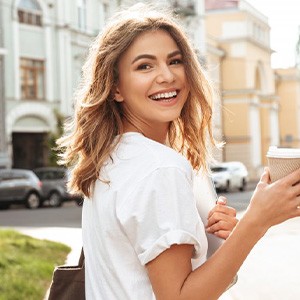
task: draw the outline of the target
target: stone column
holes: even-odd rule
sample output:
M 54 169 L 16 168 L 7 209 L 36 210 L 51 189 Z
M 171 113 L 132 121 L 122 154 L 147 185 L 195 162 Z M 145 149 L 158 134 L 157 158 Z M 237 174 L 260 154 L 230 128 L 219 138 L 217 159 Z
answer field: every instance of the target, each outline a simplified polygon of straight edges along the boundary
M 278 110 L 278 104 L 276 103 L 272 103 L 270 109 L 270 145 L 272 145 L 279 146 L 280 144 L 280 139 L 279 141 L 280 135 L 279 129 Z
M 250 104 L 249 113 L 250 114 L 249 119 L 250 125 L 249 123 L 249 128 L 251 140 L 250 145 L 250 149 L 252 165 L 252 176 L 257 177 L 257 172 L 258 172 L 261 165 L 261 126 L 260 121 L 259 102 L 259 98 L 256 96 L 254 96 Z

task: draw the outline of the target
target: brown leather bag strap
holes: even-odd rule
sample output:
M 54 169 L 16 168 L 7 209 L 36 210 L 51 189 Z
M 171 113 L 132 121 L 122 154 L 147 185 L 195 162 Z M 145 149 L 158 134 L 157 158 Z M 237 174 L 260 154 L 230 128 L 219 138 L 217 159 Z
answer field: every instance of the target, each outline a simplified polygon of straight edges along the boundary
M 78 266 L 82 268 L 83 266 L 84 268 L 84 261 L 85 259 L 83 247 L 82 246 L 81 251 L 80 258 L 79 259 Z

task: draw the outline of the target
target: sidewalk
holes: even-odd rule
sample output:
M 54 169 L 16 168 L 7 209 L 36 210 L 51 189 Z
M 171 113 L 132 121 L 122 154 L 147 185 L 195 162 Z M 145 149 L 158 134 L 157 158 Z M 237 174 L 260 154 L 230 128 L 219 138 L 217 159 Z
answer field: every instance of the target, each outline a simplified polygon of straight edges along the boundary
M 263 238 L 258 243 L 251 252 L 238 273 L 239 279 L 236 285 L 223 295 L 219 300 L 296 300 L 300 299 L 300 218 L 296 218 L 271 228 Z M 82 243 L 81 228 L 34 228 L 16 227 L 15 229 L 25 234 L 41 239 L 46 239 L 61 242 L 70 246 L 72 250 L 67 259 L 66 264 L 76 265 L 80 254 Z
M 300 218 L 294 218 L 270 229 L 264 237 L 258 242 L 249 255 L 238 273 L 239 279 L 236 285 L 229 290 L 220 300 L 296 300 L 300 299 Z
M 12 228 L 24 234 L 40 239 L 44 239 L 48 240 L 62 243 L 67 245 L 71 247 L 71 251 L 68 256 L 65 263 L 71 265 L 77 265 L 80 256 L 82 244 L 82 239 L 81 228 L 77 228 L 51 227 L 43 227 L 39 228 L 35 227 L 14 227 Z

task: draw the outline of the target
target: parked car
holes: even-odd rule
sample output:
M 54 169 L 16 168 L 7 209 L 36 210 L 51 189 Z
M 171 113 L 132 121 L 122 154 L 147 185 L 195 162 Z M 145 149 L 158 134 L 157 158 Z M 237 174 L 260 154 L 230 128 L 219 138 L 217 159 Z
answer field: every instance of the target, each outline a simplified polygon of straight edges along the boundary
M 41 190 L 42 183 L 36 175 L 31 170 L 21 169 L 0 169 L 0 208 L 4 209 L 8 208 L 12 204 L 16 204 L 20 203 L 25 204 L 27 208 L 32 209 L 36 209 L 42 205 Z
M 232 189 L 238 189 L 241 191 L 245 191 L 248 181 L 248 173 L 247 169 L 243 163 L 236 161 L 232 162 L 226 162 L 215 165 L 211 167 L 213 181 L 217 190 L 228 191 Z
M 78 205 L 82 203 L 83 199 L 80 195 L 76 195 L 72 194 L 67 191 L 67 180 L 68 174 L 66 169 L 62 167 L 44 167 L 42 168 L 38 168 L 33 170 L 34 172 L 42 182 L 42 196 L 43 200 L 48 200 L 50 206 L 57 207 L 61 206 L 63 202 L 68 201 L 75 201 Z
M 230 184 L 230 175 L 227 169 L 226 168 L 219 165 L 217 166 L 212 166 L 211 169 L 212 173 L 212 177 L 215 187 L 217 191 L 228 191 Z

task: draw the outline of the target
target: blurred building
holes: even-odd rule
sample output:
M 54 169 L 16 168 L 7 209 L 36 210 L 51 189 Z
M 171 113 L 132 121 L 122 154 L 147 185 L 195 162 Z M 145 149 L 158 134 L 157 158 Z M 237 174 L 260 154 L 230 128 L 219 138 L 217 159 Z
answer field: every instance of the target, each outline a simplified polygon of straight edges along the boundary
M 2 16 L 3 12 L 1 5 L 0 8 L 0 168 L 4 168 L 9 166 L 10 164 L 9 155 L 8 155 L 6 138 L 5 123 L 5 96 L 4 89 L 5 88 L 4 81 L 4 55 L 6 54 L 6 50 L 3 45 L 3 20 Z
M 276 87 L 276 92 L 278 96 L 279 102 L 279 118 L 280 146 L 284 147 L 293 148 L 300 148 L 300 70 L 298 66 L 293 68 L 281 69 L 275 69 Z
M 241 0 L 227 1 L 206 0 L 206 25 L 208 56 L 208 60 L 212 65 L 219 62 L 219 71 L 215 65 L 219 77 L 222 100 L 223 139 L 227 142 L 223 152 L 223 161 L 230 161 L 235 160 L 241 161 L 249 168 L 251 178 L 256 178 L 262 166 L 266 164 L 265 154 L 270 144 L 279 145 L 278 98 L 275 93 L 275 86 L 274 73 L 271 67 L 270 30 L 267 18 L 245 1 Z
M 56 131 L 57 121 L 55 111 L 56 110 L 66 117 L 72 114 L 73 100 L 73 92 L 79 81 L 82 65 L 91 41 L 104 25 L 106 19 L 117 5 L 117 1 L 107 0 L 92 1 L 80 0 L 73 1 L 51 0 L 7 0 L 0 3 L 3 19 L 3 44 L 7 51 L 4 60 L 4 79 L 5 93 L 3 102 L 0 95 L 1 105 L 5 102 L 5 129 L 6 135 L 3 139 L 3 112 L 1 107 L 1 141 L 7 141 L 3 148 L 9 150 L 10 156 L 10 166 L 22 168 L 32 168 L 47 165 L 48 159 L 48 133 Z M 0 85 L 1 83 L 1 62 L 3 58 L 0 52 Z
M 10 154 L 10 166 L 22 168 L 32 168 L 47 165 L 49 148 L 47 144 L 49 133 L 56 131 L 57 120 L 55 110 L 66 117 L 72 115 L 73 105 L 73 93 L 78 84 L 84 59 L 91 42 L 105 24 L 107 18 L 122 5 L 129 5 L 139 1 L 121 0 L 90 0 L 63 1 L 55 0 L 8 0 L 0 3 L 4 18 L 4 44 L 8 54 L 4 59 L 5 69 L 4 84 L 6 88 L 4 97 L 5 109 L 5 131 L 6 146 Z M 181 18 L 199 54 L 199 58 L 204 64 L 205 42 L 204 11 L 204 0 L 183 0 L 179 1 L 169 0 L 155 1 L 160 5 L 165 5 L 172 8 Z M 220 127 L 221 123 L 216 117 L 218 131 L 216 135 L 221 135 Z
M 0 32 L 0 167 L 10 165 L 14 167 L 31 168 L 47 165 L 49 148 L 47 144 L 49 133 L 57 131 L 56 110 L 66 118 L 73 113 L 73 93 L 79 82 L 82 66 L 91 42 L 105 24 L 108 17 L 122 5 L 130 5 L 144 0 L 79 0 L 73 1 L 51 0 L 0 0 L 0 21 L 3 25 Z M 265 154 L 269 145 L 298 146 L 300 133 L 299 122 L 299 69 L 277 70 L 275 75 L 271 67 L 270 30 L 267 18 L 243 0 L 161 0 L 152 2 L 169 7 L 178 14 L 199 55 L 199 60 L 212 78 L 215 84 L 217 92 L 214 101 L 213 127 L 215 138 L 227 142 L 222 153 L 215 153 L 216 159 L 225 161 L 240 160 L 248 167 L 251 177 L 256 178 L 262 166 L 266 164 Z

